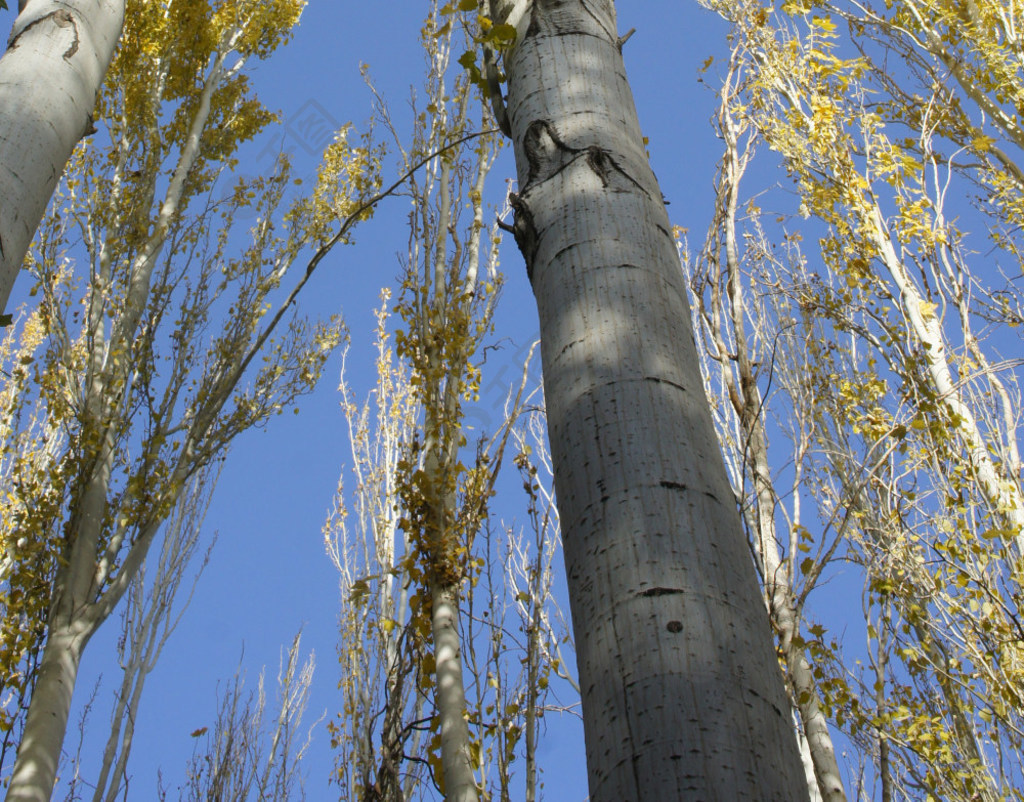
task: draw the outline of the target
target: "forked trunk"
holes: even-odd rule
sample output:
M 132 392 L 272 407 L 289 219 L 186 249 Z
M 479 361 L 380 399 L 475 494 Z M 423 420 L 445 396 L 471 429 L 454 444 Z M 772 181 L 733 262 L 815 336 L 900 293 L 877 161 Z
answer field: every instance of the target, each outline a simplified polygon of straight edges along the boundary
M 591 799 L 595 802 L 661 802 L 665 800 L 807 800 L 808 792 L 768 621 L 705 399 L 680 267 L 660 191 L 649 166 L 623 64 L 612 0 L 536 0 L 499 6 L 518 31 L 517 43 L 506 56 L 508 103 L 520 189 L 512 198 L 517 242 L 523 252 L 539 308 L 545 393 L 581 685 Z

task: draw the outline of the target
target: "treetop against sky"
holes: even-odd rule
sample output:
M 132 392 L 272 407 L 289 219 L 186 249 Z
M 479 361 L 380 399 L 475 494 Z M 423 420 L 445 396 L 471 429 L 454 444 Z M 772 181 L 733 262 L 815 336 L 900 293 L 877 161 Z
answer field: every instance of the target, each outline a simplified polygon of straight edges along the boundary
M 507 754 L 534 748 L 547 798 L 584 799 L 588 794 L 575 659 L 567 633 L 570 585 L 550 550 L 556 523 L 538 407 L 541 380 L 537 304 L 558 322 L 553 339 L 575 320 L 551 305 L 563 283 L 548 285 L 526 268 L 547 201 L 537 177 L 566 176 L 571 187 L 641 189 L 625 158 L 630 146 L 645 150 L 666 206 L 689 298 L 700 368 L 751 554 L 774 626 L 778 659 L 806 733 L 803 757 L 819 798 L 1020 799 L 1019 430 L 1021 109 L 1024 108 L 1017 8 L 984 0 L 966 6 L 911 0 L 875 6 L 619 0 L 618 34 L 642 136 L 618 153 L 578 145 L 549 121 L 520 118 L 541 93 L 506 88 L 513 134 L 521 139 L 518 167 L 503 136 L 475 134 L 485 124 L 476 88 L 457 87 L 469 64 L 485 86 L 488 60 L 513 39 L 503 11 L 523 4 L 450 2 L 433 29 L 421 30 L 430 3 L 309 3 L 290 36 L 285 15 L 302 3 L 223 0 L 211 22 L 199 0 L 136 4 L 125 39 L 138 49 L 116 61 L 102 119 L 59 190 L 26 273 L 7 307 L 90 321 L 114 341 L 122 333 L 133 372 L 88 356 L 95 339 L 2 355 L 11 409 L 40 390 L 51 405 L 50 429 L 27 413 L 3 425 L 23 433 L 0 459 L 28 487 L 37 462 L 72 441 L 74 453 L 113 454 L 115 504 L 179 523 L 202 519 L 202 537 L 175 550 L 197 555 L 218 538 L 189 604 L 149 678 L 134 729 L 128 798 L 150 798 L 160 771 L 170 797 L 214 731 L 218 700 L 239 701 L 259 687 L 262 669 L 269 716 L 278 665 L 314 738 L 301 759 L 308 798 L 324 798 L 339 754 L 360 767 L 367 756 L 345 717 L 374 721 L 373 704 L 399 717 L 380 716 L 376 735 L 399 761 L 407 746 L 409 778 L 462 769 L 435 726 L 417 724 L 447 704 L 429 678 L 457 665 L 469 704 L 470 745 L 462 768 L 481 760 L 481 783 L 523 782 L 531 763 Z M 298 315 L 345 326 L 275 331 L 239 386 L 258 387 L 234 406 L 209 408 L 230 448 L 213 463 L 216 490 L 206 510 L 200 487 L 175 474 L 169 458 L 183 434 L 203 418 L 205 379 L 157 402 L 188 370 L 226 380 L 255 336 L 228 327 L 205 357 L 224 316 L 241 304 L 257 332 L 300 277 Z M 117 614 L 102 625 L 84 650 L 57 794 L 66 792 L 77 764 L 88 797 L 105 743 L 122 636 Z M 118 388 L 133 387 L 123 407 L 149 423 L 97 447 L 88 428 L 121 409 Z M 164 311 L 183 299 L 193 357 L 173 337 L 143 348 Z M 141 494 L 131 475 L 167 459 L 163 496 Z M 127 288 L 86 306 L 76 300 L 123 270 Z M 363 215 L 358 201 L 406 174 L 398 190 Z M 581 79 L 578 73 L 542 78 L 552 97 Z M 593 469 L 586 449 L 577 449 L 562 474 Z M 355 212 L 344 239 L 327 248 L 337 218 Z M 113 549 L 101 564 L 112 578 L 130 551 Z M 81 370 L 33 368 L 61 353 Z M 461 641 L 429 614 L 448 606 Z M 135 216 L 117 217 L 148 192 L 156 199 Z M 278 119 L 240 102 L 252 92 Z M 197 167 L 172 168 L 194 144 Z M 22 345 L 34 345 L 44 322 L 31 322 Z M 461 643 L 459 660 L 440 665 L 442 651 Z M 227 683 L 237 671 L 247 683 L 236 698 Z M 539 702 L 549 707 L 533 721 L 522 711 Z M 96 231 L 118 232 L 104 252 Z M 278 204 L 271 232 L 260 214 Z M 191 223 L 175 228 L 178 200 Z M 165 424 L 181 398 L 181 425 Z M 561 612 L 535 602 L 549 591 Z M 429 68 L 450 59 L 445 81 Z

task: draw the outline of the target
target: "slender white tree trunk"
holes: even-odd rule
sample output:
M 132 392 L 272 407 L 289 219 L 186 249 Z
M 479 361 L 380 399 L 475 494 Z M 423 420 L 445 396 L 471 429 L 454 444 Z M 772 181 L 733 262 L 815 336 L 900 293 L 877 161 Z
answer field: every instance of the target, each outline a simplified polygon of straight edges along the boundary
M 55 780 L 81 655 L 93 628 L 79 618 L 69 626 L 51 628 L 38 670 L 38 676 L 27 716 L 22 740 L 6 798 L 7 802 L 47 802 L 50 798 Z
M 15 22 L 6 51 L 0 61 L 0 312 L 4 308 L 33 236 L 76 142 L 92 131 L 92 116 L 98 91 L 121 34 L 125 0 L 29 0 Z
M 539 307 L 545 392 L 578 659 L 592 802 L 661 802 L 665 800 L 807 800 L 808 793 L 772 636 L 703 391 L 682 276 L 660 191 L 649 166 L 617 39 L 615 10 L 611 0 L 535 0 L 497 4 L 518 31 L 517 43 L 506 56 L 508 104 L 520 189 L 512 198 L 516 234 Z
M 92 475 L 68 527 L 74 545 L 66 563 L 61 565 L 54 583 L 47 632 L 47 638 L 27 713 L 23 732 L 6 797 L 6 802 L 44 802 L 50 798 L 54 787 L 81 656 L 88 641 L 102 620 L 97 604 L 93 600 L 96 545 L 106 509 L 106 496 L 110 476 L 108 451 Z
M 440 719 L 442 764 L 444 775 L 445 802 L 477 802 L 478 796 L 472 757 L 469 752 L 470 737 L 466 714 L 467 710 L 463 675 L 459 629 L 458 587 L 447 584 L 438 584 L 431 587 L 432 607 L 432 631 L 436 668 L 435 702 Z
M 746 330 L 747 314 L 740 263 L 740 245 L 736 230 L 740 180 L 746 168 L 746 157 L 740 155 L 736 125 L 729 112 L 730 93 L 724 91 L 718 129 L 727 146 L 719 186 L 723 216 L 721 220 L 725 259 L 726 291 L 718 302 L 725 305 L 720 314 L 730 319 L 735 346 L 735 358 L 725 359 L 729 351 L 728 338 L 719 330 L 715 331 L 717 351 L 722 361 L 722 379 L 734 408 L 744 441 L 743 455 L 752 481 L 756 503 L 749 515 L 755 555 L 760 562 L 764 593 L 786 663 L 788 679 L 804 731 L 801 754 L 805 745 L 812 765 L 809 787 L 812 796 L 828 802 L 846 802 L 846 796 L 818 689 L 800 632 L 799 601 L 791 571 L 791 562 L 783 559 L 775 519 L 778 501 L 769 466 L 768 438 L 763 419 L 764 399 L 759 391 Z
M 1024 551 L 1024 499 L 1017 475 L 1003 475 L 996 463 L 971 407 L 964 401 L 950 366 L 941 319 L 934 308 L 929 311 L 924 297 L 896 250 L 880 209 L 876 203 L 863 216 L 869 240 L 875 248 L 879 259 L 898 289 L 898 296 L 906 319 L 922 346 L 927 375 L 942 403 L 946 405 L 957 432 L 964 440 L 967 450 L 967 457 L 977 477 L 978 485 L 996 515 L 1002 517 L 1013 531 L 1012 536 L 1020 550 Z

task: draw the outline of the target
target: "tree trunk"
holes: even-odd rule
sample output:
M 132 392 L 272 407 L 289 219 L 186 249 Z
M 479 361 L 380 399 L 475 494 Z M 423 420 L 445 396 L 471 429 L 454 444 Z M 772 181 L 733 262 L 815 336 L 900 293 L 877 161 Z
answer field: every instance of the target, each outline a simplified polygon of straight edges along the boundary
M 92 131 L 92 116 L 97 94 L 120 37 L 124 14 L 124 0 L 30 0 L 15 21 L 6 52 L 0 60 L 0 311 L 5 306 L 32 239 L 66 163 L 78 141 Z
M 810 797 L 828 802 L 847 802 L 819 691 L 800 631 L 800 600 L 792 574 L 793 544 L 790 559 L 783 559 L 775 518 L 779 501 L 769 467 L 768 436 L 764 421 L 765 400 L 758 387 L 755 357 L 747 336 L 746 321 L 758 316 L 747 304 L 741 267 L 741 250 L 736 229 L 739 201 L 739 185 L 749 157 L 749 150 L 741 156 L 739 146 L 740 135 L 730 109 L 736 96 L 724 89 L 718 127 L 726 148 L 718 184 L 720 237 L 725 260 L 723 265 L 717 251 L 706 253 L 710 269 L 721 274 L 710 279 L 725 286 L 711 294 L 712 309 L 704 311 L 721 371 L 721 381 L 738 422 L 744 450 L 737 458 L 745 463 L 753 491 L 752 503 L 745 509 L 755 557 L 763 579 L 764 595 L 786 665 L 786 674 L 805 735 L 800 746 L 806 774 L 808 759 L 812 769 L 808 778 Z M 805 577 L 804 595 L 816 580 Z M 722 329 L 726 319 L 732 325 L 729 334 Z M 741 476 L 735 485 L 741 489 L 746 480 Z M 734 351 L 735 357 L 724 356 Z
M 868 240 L 874 246 L 878 258 L 889 274 L 898 291 L 898 298 L 909 326 L 921 344 L 926 371 L 937 397 L 947 408 L 956 431 L 964 440 L 967 458 L 976 477 L 979 490 L 988 501 L 995 519 L 1005 520 L 1019 549 L 1024 552 L 1024 498 L 1017 476 L 1003 474 L 992 457 L 989 445 L 970 406 L 964 402 L 961 391 L 951 369 L 940 314 L 926 312 L 925 298 L 897 251 L 879 206 L 875 203 L 862 216 Z
M 807 800 L 808 792 L 768 621 L 703 392 L 683 280 L 660 191 L 649 167 L 617 40 L 615 10 L 611 0 L 519 0 L 500 16 L 518 27 L 517 43 L 507 55 L 508 107 L 521 191 L 512 197 L 516 235 L 539 307 L 545 392 L 581 685 L 591 801 L 603 802 L 680 800 Z
M 50 631 L 38 670 L 38 676 L 25 724 L 24 732 L 6 797 L 7 802 L 48 802 L 53 791 L 73 693 L 82 653 L 94 627 L 77 618 L 70 626 L 54 627 Z
M 469 747 L 470 743 L 462 668 L 459 627 L 458 585 L 437 583 L 431 586 L 432 608 L 432 632 L 436 671 L 435 702 L 440 720 L 442 765 L 445 802 L 477 802 L 478 794 Z

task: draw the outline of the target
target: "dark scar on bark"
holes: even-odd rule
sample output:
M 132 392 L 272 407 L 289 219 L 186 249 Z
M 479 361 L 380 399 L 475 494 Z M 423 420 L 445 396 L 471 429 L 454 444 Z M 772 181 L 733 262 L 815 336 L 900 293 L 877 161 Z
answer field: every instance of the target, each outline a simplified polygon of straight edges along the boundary
M 68 60 L 78 52 L 80 40 L 76 22 L 72 14 L 65 9 L 59 9 L 32 21 L 8 40 L 8 49 L 13 51 L 17 46 L 17 40 L 30 29 L 50 18 L 61 28 L 71 27 L 74 35 L 73 41 L 63 55 L 64 60 Z
M 572 155 L 580 153 L 581 149 L 570 146 L 563 141 L 554 126 L 548 120 L 534 120 L 527 128 L 523 137 L 523 146 L 529 167 L 526 187 L 539 180 L 544 181 L 559 171 L 564 165 L 554 166 L 555 158 L 558 153 L 566 153 Z M 546 138 L 555 146 L 553 150 L 546 146 Z
M 635 596 L 642 597 L 655 597 L 669 595 L 680 595 L 685 593 L 685 591 L 681 589 L 675 588 L 653 587 L 638 592 Z
M 514 214 L 514 221 L 511 227 L 499 220 L 499 227 L 512 233 L 525 261 L 528 279 L 532 287 L 533 281 L 533 268 L 538 246 L 538 238 L 532 214 L 527 204 L 518 194 L 511 192 L 509 196 L 509 202 Z
M 55 20 L 60 27 L 71 27 L 73 31 L 74 37 L 72 43 L 63 55 L 64 60 L 69 60 L 78 51 L 80 42 L 79 34 L 75 20 L 71 13 L 65 10 L 60 10 L 54 13 Z

